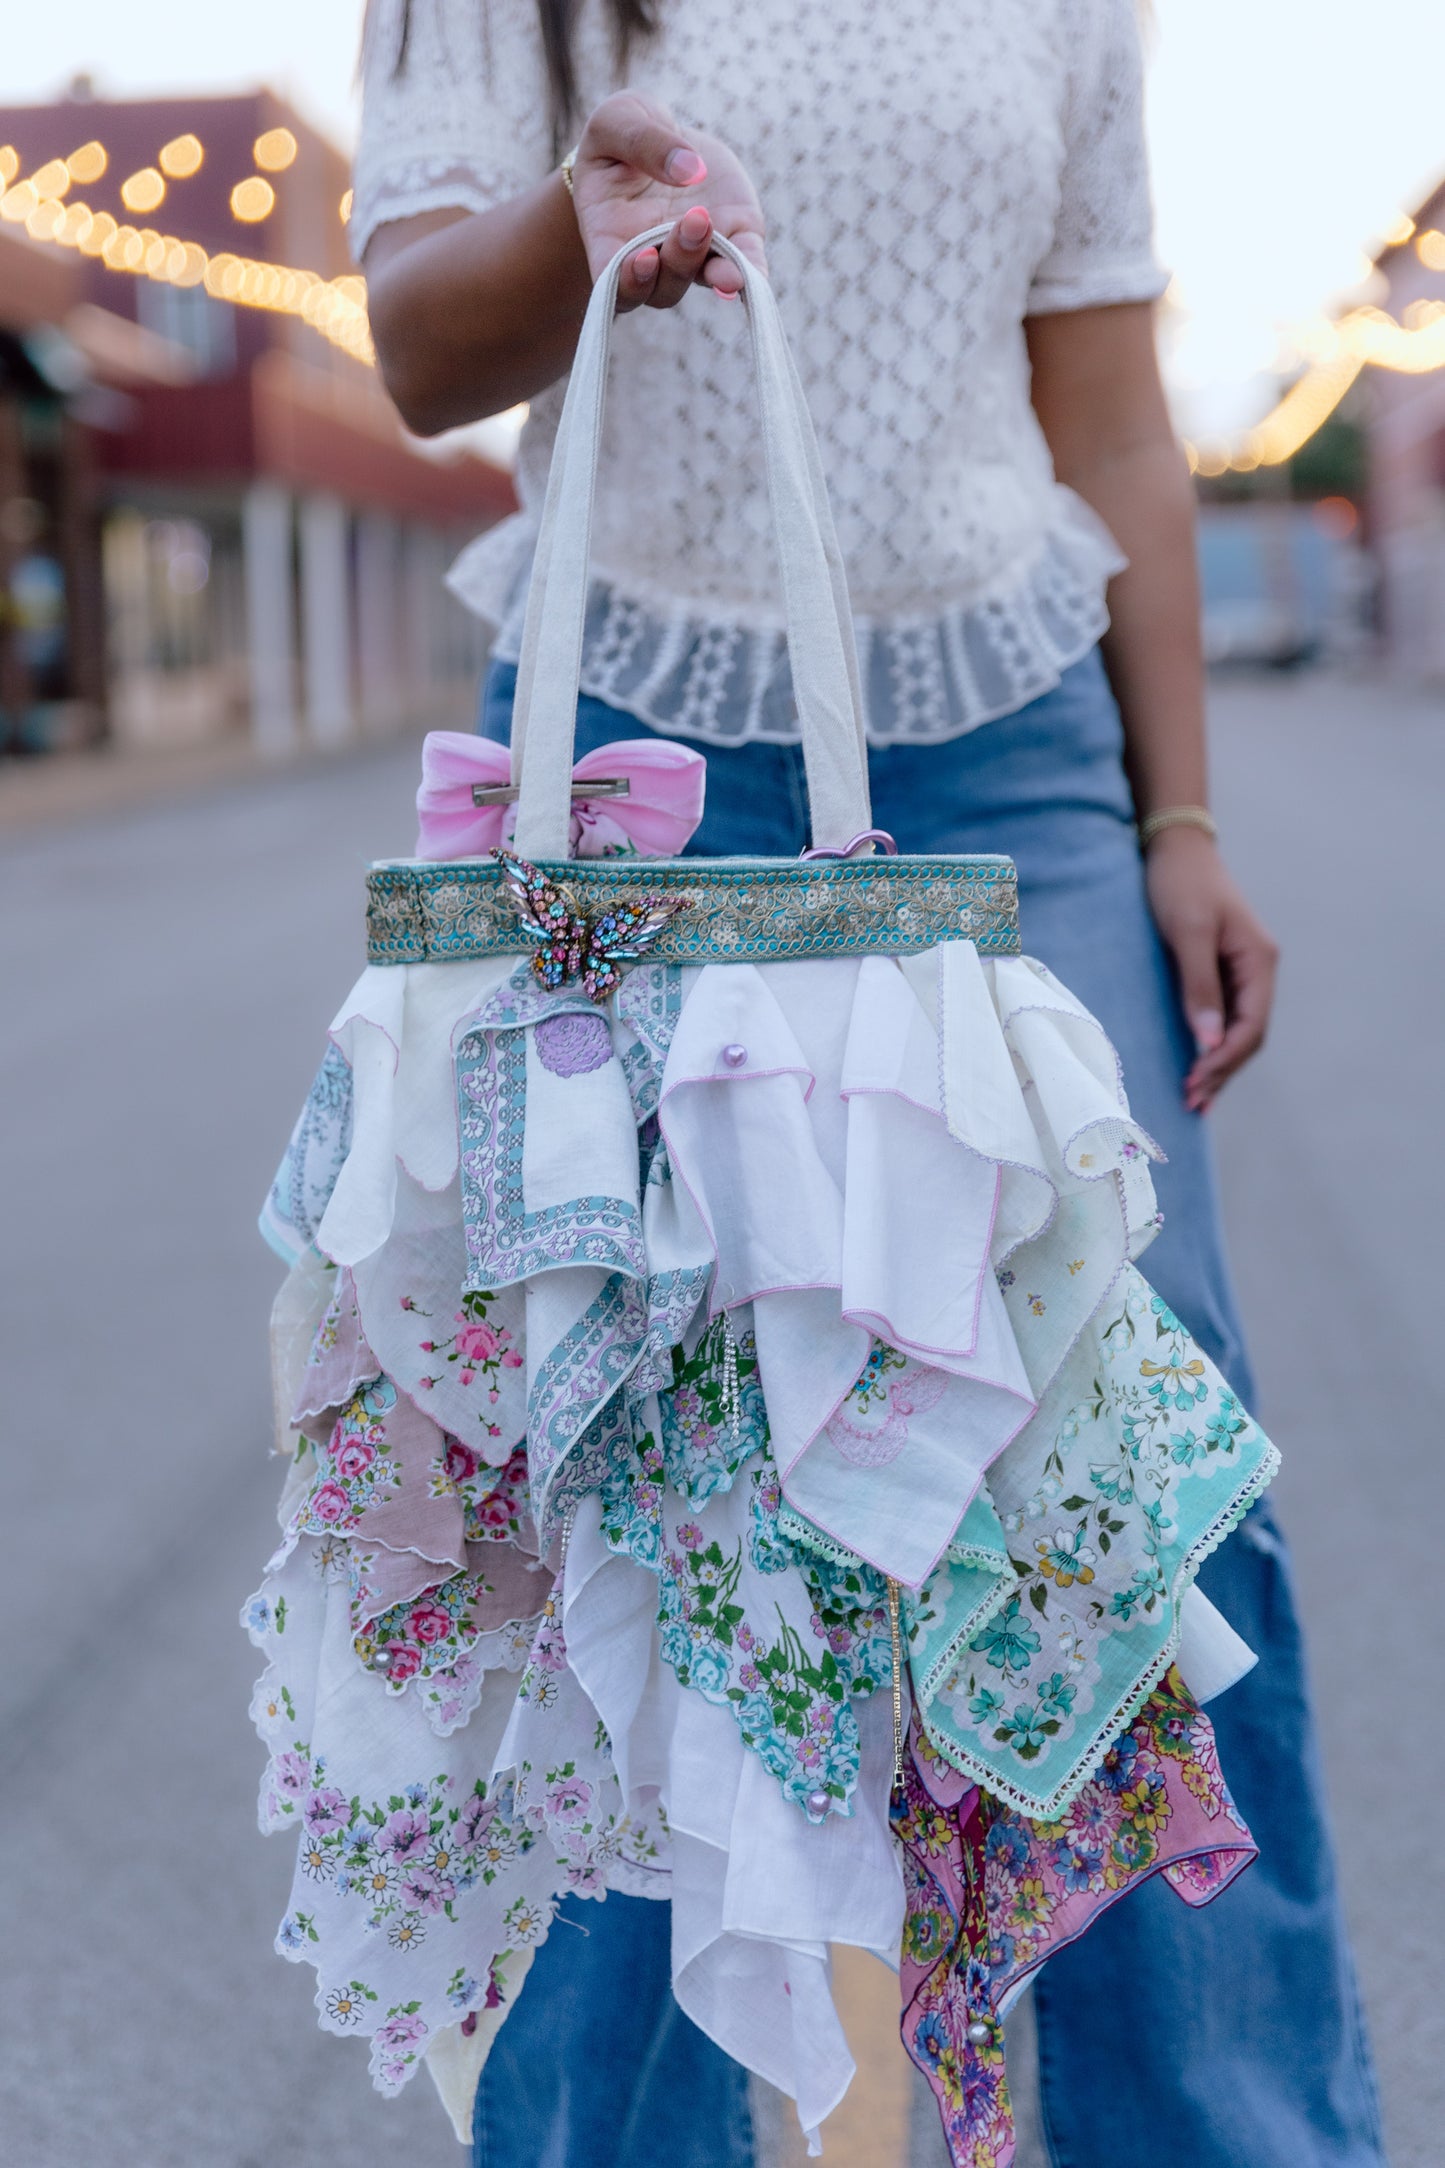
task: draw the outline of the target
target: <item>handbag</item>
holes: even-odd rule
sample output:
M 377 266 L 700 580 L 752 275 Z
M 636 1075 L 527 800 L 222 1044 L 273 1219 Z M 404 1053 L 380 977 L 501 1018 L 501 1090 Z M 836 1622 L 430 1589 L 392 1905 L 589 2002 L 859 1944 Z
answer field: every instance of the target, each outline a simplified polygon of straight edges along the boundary
M 580 335 L 540 524 L 505 782 L 493 749 L 434 741 L 421 803 L 434 840 L 515 798 L 515 830 L 485 854 L 381 863 L 368 876 L 368 968 L 343 1006 L 262 1220 L 291 1267 L 273 1322 L 282 1442 L 292 1454 L 278 1551 L 246 1620 L 269 1661 L 255 1704 L 269 1759 L 262 1824 L 301 1830 L 299 1873 L 279 1946 L 317 1965 L 323 2025 L 369 2036 L 376 2083 L 395 2092 L 426 2060 L 462 2131 L 478 2068 L 565 1890 L 671 1895 L 676 1998 L 727 2051 L 792 2096 L 814 2134 L 853 2070 L 830 1990 L 830 1945 L 856 1943 L 900 1968 L 904 2043 L 935 2089 L 955 2160 L 1012 2157 L 1000 2021 L 1034 1968 L 1122 1890 L 1158 1871 L 1191 1903 L 1214 1896 L 1252 1856 L 1199 1706 L 1253 1660 L 1192 1578 L 1275 1471 L 1275 1451 L 1134 1264 L 1158 1224 L 1143 1133 L 1100 1025 L 1019 943 L 1016 876 L 1003 857 L 907 857 L 874 829 L 846 583 L 805 400 L 768 281 L 718 237 L 742 273 L 814 841 L 800 862 L 637 855 L 569 857 L 575 804 L 624 817 L 635 784 L 654 846 L 686 834 L 697 755 L 611 746 L 572 773 L 593 495 L 620 255 L 598 282 Z

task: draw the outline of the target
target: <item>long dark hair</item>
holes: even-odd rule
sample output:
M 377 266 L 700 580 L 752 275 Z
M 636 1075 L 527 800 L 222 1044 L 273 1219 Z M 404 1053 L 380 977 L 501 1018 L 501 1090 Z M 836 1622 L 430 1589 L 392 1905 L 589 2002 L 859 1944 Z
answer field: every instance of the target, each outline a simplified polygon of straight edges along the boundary
M 559 155 L 579 116 L 573 32 L 581 0 L 535 0 L 548 78 L 549 117 L 554 155 Z M 658 27 L 660 0 L 604 0 L 611 20 L 615 61 L 619 75 L 624 73 L 634 40 L 652 35 Z M 411 30 L 413 0 L 403 0 L 400 35 L 394 66 L 396 74 L 405 69 Z M 485 11 L 491 0 L 477 0 Z

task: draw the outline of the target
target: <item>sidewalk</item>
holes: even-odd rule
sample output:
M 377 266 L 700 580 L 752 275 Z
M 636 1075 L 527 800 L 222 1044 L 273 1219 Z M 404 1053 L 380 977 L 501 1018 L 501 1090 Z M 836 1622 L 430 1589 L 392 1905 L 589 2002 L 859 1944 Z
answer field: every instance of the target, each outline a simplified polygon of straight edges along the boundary
M 278 1270 L 253 1233 L 255 1208 L 314 1067 L 321 1024 L 354 976 L 361 949 L 360 866 L 409 845 L 416 743 L 399 738 L 275 768 L 238 746 L 160 760 L 96 756 L 0 774 L 0 965 L 15 1026 L 0 1051 L 16 1118 L 0 1136 L 7 1231 L 8 1423 L 34 1450 L 9 1455 L 7 1509 L 24 1536 L 0 1591 L 8 1754 L 0 1803 L 15 1858 L 0 2123 L 24 2168 L 71 2168 L 100 2149 L 111 2168 L 242 2168 L 312 2156 L 361 2168 L 464 2168 L 425 2079 L 390 2105 L 371 2094 L 362 2053 L 317 2031 L 309 1971 L 278 1964 L 270 1940 L 290 1879 L 287 1847 L 255 1837 L 256 1743 L 244 1715 L 256 1665 L 233 1620 L 275 1538 L 264 1333 Z M 1445 1929 L 1435 1803 L 1445 1792 L 1438 1699 L 1438 1232 L 1445 1210 L 1437 1125 L 1445 1014 L 1438 996 L 1445 699 L 1316 674 L 1219 681 L 1212 694 L 1217 804 L 1228 858 L 1285 948 L 1278 1018 L 1267 1053 L 1225 1095 L 1215 1115 L 1230 1229 L 1270 1427 L 1287 1455 L 1279 1505 L 1296 1554 L 1340 1847 L 1398 2168 L 1438 2168 L 1445 2111 L 1445 2022 L 1434 1986 Z M 840 1952 L 836 1998 L 861 2069 L 827 2132 L 824 2168 L 939 2168 L 939 2121 L 902 2064 L 893 1981 L 876 1959 Z M 796 2118 L 778 2099 L 758 2151 L 767 2168 L 803 2168 Z M 73 2055 L 77 1982 L 96 2019 Z
M 260 751 L 248 735 L 237 733 L 202 745 L 161 750 L 126 750 L 110 745 L 64 754 L 0 760 L 0 836 L 142 812 L 207 794 L 227 786 L 300 775 L 385 754 L 435 728 L 468 728 L 472 713 L 454 701 L 432 715 L 380 736 L 354 737 L 336 748 L 307 745 L 280 757 Z

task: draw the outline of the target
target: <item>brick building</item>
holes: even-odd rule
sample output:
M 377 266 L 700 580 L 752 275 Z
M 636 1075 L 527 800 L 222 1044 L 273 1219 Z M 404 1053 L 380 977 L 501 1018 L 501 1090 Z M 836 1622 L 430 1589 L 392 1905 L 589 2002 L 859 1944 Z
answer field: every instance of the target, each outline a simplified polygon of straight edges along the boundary
M 370 365 L 362 286 L 346 251 L 347 167 L 343 156 L 269 92 L 243 96 L 112 102 L 81 98 L 0 110 L 0 578 L 12 604 L 0 617 L 0 703 L 14 741 L 36 748 L 109 730 L 128 743 L 175 744 L 246 726 L 271 750 L 470 714 L 481 656 L 477 626 L 442 587 L 442 572 L 460 542 L 511 507 L 508 474 L 472 452 L 420 445 L 403 430 Z
M 1370 524 L 1379 565 L 1381 630 L 1390 663 L 1415 681 L 1445 683 L 1445 367 L 1413 373 L 1380 369 L 1370 372 L 1367 424 L 1370 449 Z M 1445 184 L 1444 180 L 1415 214 L 1411 233 L 1380 253 L 1376 266 L 1386 285 L 1383 305 L 1394 319 L 1413 331 L 1445 319 Z

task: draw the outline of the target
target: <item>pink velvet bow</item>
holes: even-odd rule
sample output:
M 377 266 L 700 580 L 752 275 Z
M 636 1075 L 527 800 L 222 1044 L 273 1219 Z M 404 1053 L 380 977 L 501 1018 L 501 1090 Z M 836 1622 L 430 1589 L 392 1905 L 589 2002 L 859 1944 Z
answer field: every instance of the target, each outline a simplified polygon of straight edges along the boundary
M 702 754 L 662 738 L 612 742 L 585 756 L 573 769 L 574 783 L 625 777 L 630 787 L 625 797 L 573 798 L 571 854 L 577 857 L 632 855 L 663 857 L 678 854 L 702 820 L 707 765 Z M 473 803 L 473 786 L 498 787 L 510 783 L 510 750 L 499 743 L 466 733 L 434 730 L 424 738 L 421 783 L 417 796 L 419 823 L 416 857 L 435 860 L 482 855 L 497 845 L 510 844 L 516 816 L 516 802 L 478 806 Z

